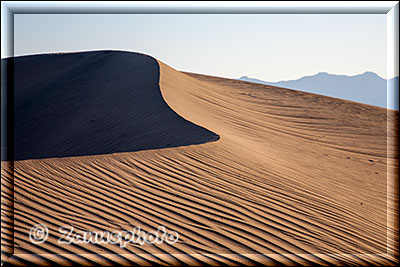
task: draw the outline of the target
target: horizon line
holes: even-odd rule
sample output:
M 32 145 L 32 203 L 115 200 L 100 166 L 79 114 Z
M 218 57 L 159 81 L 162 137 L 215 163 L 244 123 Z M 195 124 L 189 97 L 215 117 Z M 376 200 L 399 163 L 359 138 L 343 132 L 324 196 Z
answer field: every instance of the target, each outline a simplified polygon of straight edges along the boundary
M 153 57 L 158 60 L 158 58 L 148 54 L 142 52 L 123 49 L 103 48 L 105 49 L 99 49 L 79 50 L 61 51 L 43 52 L 33 53 L 21 54 L 10 56 L 1 57 L 2 61 L 4 59 L 21 57 L 30 56 L 47 55 L 66 54 L 80 53 L 89 52 L 93 52 L 97 51 L 99 52 L 103 51 L 103 52 L 107 51 L 116 52 L 128 52 L 142 54 Z M 256 79 L 265 82 L 275 83 L 292 81 L 301 79 L 301 78 L 314 76 L 320 74 L 325 73 L 329 75 L 344 76 L 352 77 L 365 74 L 369 72 L 373 73 L 382 79 L 389 80 L 399 77 L 398 75 L 390 78 L 385 78 L 373 71 L 368 70 L 357 74 L 347 74 L 329 73 L 325 71 L 320 71 L 313 74 L 309 74 L 302 76 L 298 78 L 291 78 L 286 80 L 270 81 L 266 81 L 258 78 L 250 77 L 246 75 L 243 75 L 239 78 L 226 77 L 222 76 L 217 76 L 213 74 L 194 72 L 196 73 L 205 75 L 231 79 L 239 79 L 245 77 L 252 79 Z M 189 71 L 183 70 L 178 71 L 188 72 Z M 166 63 L 168 62 L 163 62 Z

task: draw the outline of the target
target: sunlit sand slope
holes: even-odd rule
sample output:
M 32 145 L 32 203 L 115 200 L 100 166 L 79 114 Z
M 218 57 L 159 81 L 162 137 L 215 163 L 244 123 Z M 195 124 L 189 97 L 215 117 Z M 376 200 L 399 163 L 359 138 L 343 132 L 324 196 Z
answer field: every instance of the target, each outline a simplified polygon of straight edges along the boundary
M 278 264 L 378 264 L 393 265 L 397 263 L 397 241 L 392 238 L 398 235 L 398 229 L 393 227 L 397 211 L 391 203 L 398 201 L 397 195 L 387 194 L 388 180 L 397 170 L 397 149 L 386 146 L 397 139 L 390 129 L 398 119 L 398 113 L 362 104 L 280 88 L 208 76 L 179 72 L 159 61 L 159 86 L 163 101 L 185 121 L 219 136 L 217 141 L 176 147 L 123 153 L 16 161 L 14 165 L 14 181 L 11 172 L 2 171 L 2 183 L 10 188 L 14 182 L 14 256 L 8 261 L 26 265 L 29 261 L 71 264 L 78 263 L 129 264 L 133 263 L 178 265 L 193 264 L 235 265 Z M 179 241 L 173 244 L 128 244 L 124 249 L 116 244 L 59 244 L 59 226 L 72 225 L 78 231 L 113 231 L 130 230 L 137 225 L 147 232 L 161 226 L 179 233 Z M 50 233 L 46 242 L 34 246 L 29 239 L 29 230 L 37 223 L 46 224 Z M 12 240 L 11 233 L 5 232 L 1 239 Z M 4 219 L 6 227 L 12 227 L 10 219 Z

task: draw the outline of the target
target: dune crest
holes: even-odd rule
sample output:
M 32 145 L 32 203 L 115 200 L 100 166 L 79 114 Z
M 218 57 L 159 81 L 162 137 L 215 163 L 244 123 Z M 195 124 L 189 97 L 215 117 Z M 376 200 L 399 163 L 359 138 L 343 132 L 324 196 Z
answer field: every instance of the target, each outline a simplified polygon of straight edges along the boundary
M 82 53 L 40 55 L 14 58 L 15 85 L 14 90 L 14 159 L 18 160 L 93 155 L 135 151 L 198 144 L 217 140 L 218 136 L 211 132 L 179 117 L 168 106 L 162 98 L 158 84 L 159 76 L 159 67 L 156 60 L 146 55 L 124 52 L 99 51 Z
M 162 149 L 88 156 L 16 161 L 14 167 L 14 181 L 11 173 L 2 172 L 2 181 L 5 185 L 14 184 L 14 216 L 16 246 L 10 262 L 23 263 L 38 254 L 42 262 L 123 264 L 127 265 L 132 263 L 178 265 L 190 264 L 239 265 L 274 264 L 370 264 L 393 265 L 398 263 L 394 240 L 399 230 L 387 227 L 389 219 L 397 218 L 395 206 L 389 204 L 398 200 L 396 195 L 387 195 L 387 178 L 398 169 L 398 147 L 386 147 L 397 140 L 386 123 L 397 123 L 398 113 L 357 103 L 286 89 L 209 76 L 179 72 L 159 61 L 159 86 L 163 98 L 169 107 L 181 117 L 220 136 L 220 140 L 193 146 L 184 146 Z M 124 248 L 110 244 L 102 245 L 86 244 L 63 246 L 57 243 L 58 227 L 67 224 L 82 230 L 127 230 L 138 225 L 147 232 L 161 225 L 179 233 L 179 240 L 176 244 L 144 245 L 129 245 Z M 53 235 L 45 243 L 35 246 L 28 240 L 29 229 L 37 223 L 46 224 Z M 5 220 L 6 226 L 13 227 L 10 221 Z

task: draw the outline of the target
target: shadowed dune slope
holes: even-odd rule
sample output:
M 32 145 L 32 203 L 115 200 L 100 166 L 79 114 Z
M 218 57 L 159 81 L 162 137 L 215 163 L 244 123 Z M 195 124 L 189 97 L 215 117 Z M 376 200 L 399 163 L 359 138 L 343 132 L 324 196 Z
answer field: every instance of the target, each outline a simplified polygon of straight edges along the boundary
M 109 265 L 137 263 L 151 265 L 236 265 L 279 264 L 301 265 L 319 264 L 394 265 L 398 263 L 397 244 L 398 229 L 397 210 L 398 196 L 393 189 L 398 168 L 398 149 L 395 144 L 398 135 L 392 131 L 398 123 L 398 113 L 379 108 L 343 100 L 281 88 L 214 77 L 180 72 L 160 62 L 160 77 L 159 84 L 162 96 L 168 105 L 181 117 L 219 135 L 219 141 L 190 146 L 83 157 L 71 157 L 16 161 L 13 170 L 1 172 L 5 189 L 14 183 L 14 229 L 9 218 L 2 218 L 7 228 L 14 230 L 14 235 L 4 230 L 2 240 L 15 240 L 14 256 L 8 261 L 21 264 L 32 261 L 45 263 L 86 264 L 100 263 Z M 115 244 L 80 244 L 62 245 L 56 242 L 61 235 L 58 230 L 62 225 L 73 225 L 77 231 L 110 231 L 131 230 L 135 226 L 149 232 L 162 225 L 168 229 L 179 233 L 179 242 L 172 244 L 128 244 L 125 248 Z M 30 228 L 38 222 L 47 225 L 51 233 L 47 241 L 34 246 L 28 239 Z M 107 56 L 100 53 L 96 57 Z
M 159 67 L 157 61 L 148 56 L 134 53 L 105 51 L 68 54 L 59 54 L 18 57 L 14 59 L 14 75 L 15 79 L 14 96 L 14 160 L 102 154 L 181 146 L 202 143 L 218 139 L 217 135 L 190 122 L 186 121 L 174 113 L 162 99 L 158 85 L 159 77 Z

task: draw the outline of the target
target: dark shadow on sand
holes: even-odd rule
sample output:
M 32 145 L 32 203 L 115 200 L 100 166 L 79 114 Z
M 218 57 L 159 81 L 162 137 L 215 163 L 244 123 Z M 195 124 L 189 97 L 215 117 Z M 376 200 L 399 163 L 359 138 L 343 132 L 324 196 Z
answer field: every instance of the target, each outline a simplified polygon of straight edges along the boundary
M 13 114 L 7 114 L 8 119 L 13 117 L 13 138 L 10 137 L 2 144 L 2 160 L 19 160 L 104 154 L 193 145 L 218 140 L 218 135 L 204 128 L 187 121 L 175 113 L 166 103 L 162 97 L 159 86 L 159 66 L 157 61 L 149 56 L 130 52 L 108 51 L 61 54 L 51 54 L 19 57 L 8 59 L 2 59 L 2 66 L 13 68 L 14 101 L 7 106 L 13 108 Z M 12 93 L 7 82 L 2 83 L 2 92 Z M 7 75 L 8 80 L 13 75 Z M 6 142 L 9 147 L 3 147 Z M 2 108 L 2 115 L 6 111 Z

